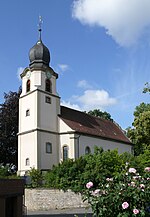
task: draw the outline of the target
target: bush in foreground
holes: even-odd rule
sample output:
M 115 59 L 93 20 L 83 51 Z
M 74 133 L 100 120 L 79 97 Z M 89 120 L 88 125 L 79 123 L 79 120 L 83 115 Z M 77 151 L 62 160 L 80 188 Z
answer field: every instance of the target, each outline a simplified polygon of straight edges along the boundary
M 83 199 L 88 201 L 92 208 L 93 214 L 97 217 L 103 216 L 104 217 L 113 217 L 111 216 L 120 217 L 131 217 L 136 215 L 141 217 L 143 216 L 147 217 L 150 216 L 150 167 L 146 167 L 144 175 L 142 176 L 139 175 L 134 168 L 128 168 L 128 171 L 126 165 L 126 170 L 119 174 L 113 177 L 109 177 L 100 180 L 98 187 L 91 181 L 86 184 L 86 189 L 83 194 Z

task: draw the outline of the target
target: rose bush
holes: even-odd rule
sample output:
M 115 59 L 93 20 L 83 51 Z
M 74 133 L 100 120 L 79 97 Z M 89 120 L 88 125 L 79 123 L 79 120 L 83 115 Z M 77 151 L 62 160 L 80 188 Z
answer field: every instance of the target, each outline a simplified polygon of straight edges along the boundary
M 122 173 L 118 174 L 114 177 L 103 178 L 101 179 L 98 187 L 94 188 L 94 184 L 89 180 L 86 186 L 86 189 L 83 194 L 83 199 L 88 201 L 92 208 L 94 216 L 98 217 L 100 216 L 107 217 L 111 216 L 112 217 L 120 217 L 143 216 L 147 217 L 150 216 L 150 167 L 146 167 L 144 175 L 140 176 L 134 168 L 128 168 L 128 163 L 125 169 Z

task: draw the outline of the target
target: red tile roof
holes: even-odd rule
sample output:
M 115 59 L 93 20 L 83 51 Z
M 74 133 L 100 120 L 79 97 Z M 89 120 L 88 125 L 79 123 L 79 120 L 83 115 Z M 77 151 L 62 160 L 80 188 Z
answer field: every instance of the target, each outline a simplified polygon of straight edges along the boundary
M 125 134 L 123 132 L 120 127 L 119 127 L 114 123 L 111 121 L 107 120 L 97 117 L 95 117 L 86 113 L 72 109 L 62 106 L 61 107 L 61 113 L 59 116 L 71 129 L 76 131 L 77 133 L 89 135 L 103 138 L 103 139 L 119 141 L 124 143 L 131 144 L 132 144 Z

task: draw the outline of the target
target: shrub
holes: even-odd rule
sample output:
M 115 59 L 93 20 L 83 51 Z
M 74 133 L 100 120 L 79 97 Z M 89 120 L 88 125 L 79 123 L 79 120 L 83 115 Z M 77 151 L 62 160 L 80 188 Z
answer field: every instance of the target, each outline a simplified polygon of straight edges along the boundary
M 120 217 L 130 217 L 138 215 L 139 216 L 146 216 L 144 217 L 150 216 L 150 167 L 145 168 L 145 174 L 141 177 L 134 168 L 129 168 L 127 171 L 127 165 L 125 170 L 121 173 L 113 177 L 104 178 L 100 181 L 98 186 L 95 186 L 95 183 L 91 182 L 91 179 L 86 185 L 86 189 L 83 194 L 83 199 L 88 201 L 92 208 L 93 212 L 96 217 L 101 217 L 99 216 L 107 217 L 111 216 Z
M 18 176 L 17 178 L 16 171 L 16 166 L 12 164 L 8 164 L 4 166 L 3 164 L 0 164 L 0 178 L 3 179 L 9 179 L 7 178 L 11 179 L 16 178 L 14 179 L 19 178 Z
M 34 188 L 41 187 L 42 186 L 43 176 L 41 171 L 37 169 L 33 168 L 31 168 L 30 172 L 29 170 L 29 175 L 31 178 L 31 182 L 30 187 Z

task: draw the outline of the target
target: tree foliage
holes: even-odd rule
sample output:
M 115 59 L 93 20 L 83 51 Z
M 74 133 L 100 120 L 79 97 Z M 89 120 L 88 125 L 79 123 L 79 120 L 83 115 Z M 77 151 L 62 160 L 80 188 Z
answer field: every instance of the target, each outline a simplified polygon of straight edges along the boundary
M 18 141 L 17 137 L 18 129 L 18 113 L 19 101 L 19 97 L 21 92 L 21 88 L 17 91 L 19 92 L 14 92 L 10 91 L 9 93 L 4 93 L 4 103 L 0 105 L 0 163 L 3 163 L 4 165 L 8 163 L 17 165 L 17 147 Z
M 143 93 L 150 93 L 150 84 L 148 82 L 145 84 L 145 88 L 143 89 Z
M 135 154 L 138 155 L 144 152 L 144 150 L 150 147 L 150 104 L 142 103 L 140 105 L 136 107 L 134 114 L 134 121 L 132 125 L 133 125 L 133 128 L 128 128 L 127 130 L 127 134 L 128 136 L 135 145 L 134 151 L 135 149 Z
M 144 154 L 139 157 L 134 156 L 129 153 L 118 154 L 118 150 L 105 151 L 101 148 L 96 147 L 94 154 L 85 155 L 76 160 L 69 159 L 63 162 L 56 166 L 54 166 L 52 170 L 46 173 L 45 178 L 45 183 L 46 187 L 55 188 L 66 190 L 70 189 L 76 192 L 80 192 L 84 191 L 87 182 L 92 181 L 97 188 L 100 181 L 104 180 L 108 177 L 111 178 L 111 177 L 121 173 L 127 161 L 131 167 L 138 169 L 138 171 L 142 173 L 144 167 L 148 166 L 147 160 L 150 155 L 150 151 L 148 151 Z
M 113 119 L 112 119 L 110 114 L 108 112 L 104 111 L 104 112 L 99 109 L 93 109 L 95 110 L 90 110 L 88 113 L 88 114 L 93 115 L 93 116 L 102 118 L 108 120 L 113 121 Z

